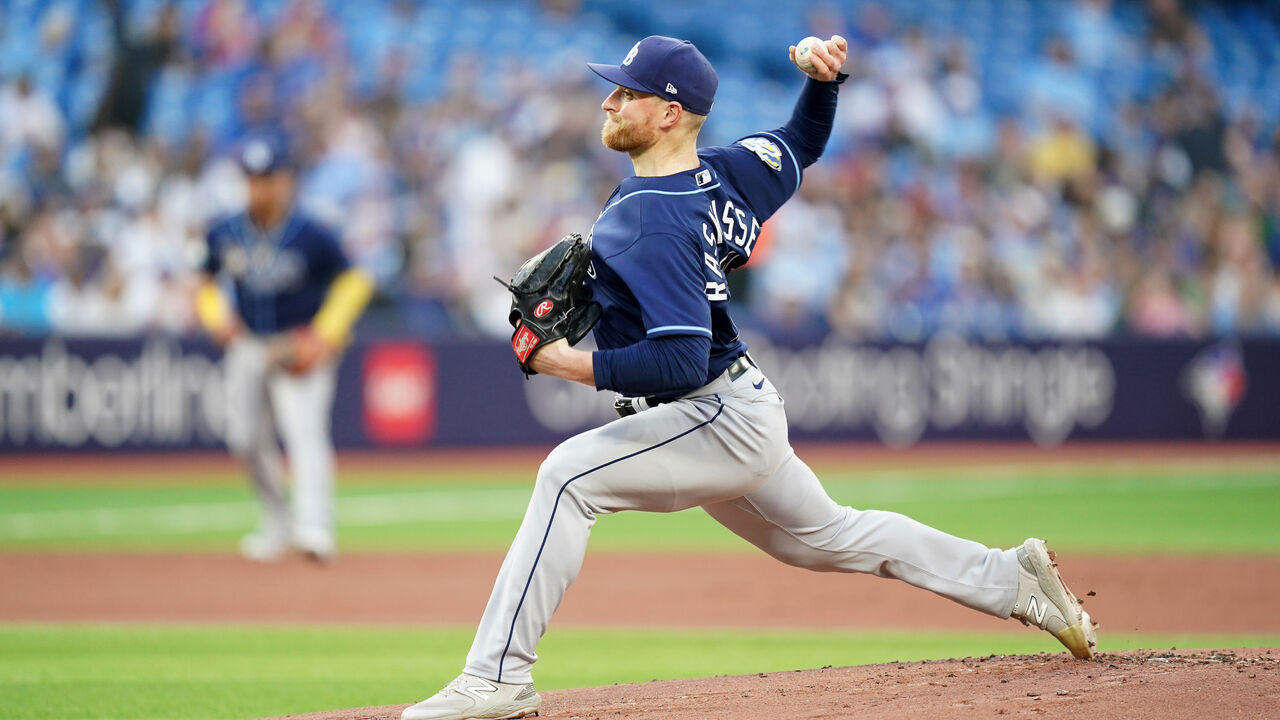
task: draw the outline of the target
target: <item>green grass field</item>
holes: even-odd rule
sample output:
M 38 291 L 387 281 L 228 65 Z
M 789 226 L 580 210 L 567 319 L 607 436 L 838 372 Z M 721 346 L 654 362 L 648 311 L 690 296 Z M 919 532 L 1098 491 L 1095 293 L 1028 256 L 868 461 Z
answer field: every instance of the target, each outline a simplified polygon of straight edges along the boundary
M 1164 463 L 1158 459 L 1120 464 L 1037 464 L 974 468 L 936 468 L 855 473 L 838 467 L 815 467 L 834 499 L 855 507 L 894 510 L 955 534 L 997 546 L 1032 534 L 1048 537 L 1063 551 L 1096 553 L 1280 554 L 1280 531 L 1275 524 L 1275 509 L 1280 506 L 1280 463 L 1256 460 Z M 55 549 L 128 551 L 226 550 L 254 524 L 255 508 L 239 477 L 229 474 L 177 478 L 171 485 L 155 482 L 166 470 L 160 468 L 144 482 L 91 485 L 53 481 L 0 483 L 0 551 Z M 532 473 L 483 471 L 475 478 L 424 466 L 413 481 L 403 470 L 352 473 L 343 477 L 337 505 L 344 551 L 506 550 L 529 497 Z M 592 551 L 638 550 L 756 552 L 697 510 L 667 515 L 627 513 L 602 518 L 593 531 Z
M 0 718 L 65 718 L 232 719 L 420 700 L 458 672 L 473 628 L 225 627 L 0 623 Z M 1280 555 L 1275 509 L 1280 506 L 1280 464 L 1266 459 L 1168 462 L 1153 458 L 1121 464 L 1039 464 L 860 472 L 816 466 L 834 498 L 849 505 L 896 510 L 953 533 L 997 545 L 1033 534 L 1048 536 L 1061 550 L 1099 554 L 1167 553 Z M 1043 638 L 1035 634 L 848 632 L 641 631 L 563 628 L 551 633 L 540 648 L 539 685 L 543 689 L 799 668 L 1044 650 Z M 165 483 L 165 467 L 136 481 L 87 484 L 7 477 L 0 485 L 0 552 L 229 550 L 238 536 L 253 526 L 254 508 L 238 476 L 217 473 Z M 529 473 L 488 470 L 465 474 L 426 467 L 406 478 L 406 471 L 346 473 L 338 504 L 343 552 L 376 551 L 504 550 L 517 526 L 529 493 Z M 670 515 L 624 514 L 600 519 L 593 534 L 592 552 L 655 551 L 756 552 L 698 511 Z M 1278 636 L 1138 635 L 1107 632 L 1106 649 L 1280 646 Z

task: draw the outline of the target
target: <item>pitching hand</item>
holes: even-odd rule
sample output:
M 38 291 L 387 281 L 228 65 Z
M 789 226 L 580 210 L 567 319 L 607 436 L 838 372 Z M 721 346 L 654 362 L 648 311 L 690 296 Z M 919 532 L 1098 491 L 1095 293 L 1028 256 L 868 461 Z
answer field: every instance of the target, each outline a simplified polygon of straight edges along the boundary
M 810 56 L 811 68 L 807 69 L 801 68 L 806 75 L 818 81 L 829 82 L 836 80 L 837 74 L 847 58 L 848 46 L 846 39 L 839 35 L 833 35 L 830 39 L 814 47 Z M 789 57 L 792 62 L 796 64 L 796 46 L 792 44 L 789 48 Z

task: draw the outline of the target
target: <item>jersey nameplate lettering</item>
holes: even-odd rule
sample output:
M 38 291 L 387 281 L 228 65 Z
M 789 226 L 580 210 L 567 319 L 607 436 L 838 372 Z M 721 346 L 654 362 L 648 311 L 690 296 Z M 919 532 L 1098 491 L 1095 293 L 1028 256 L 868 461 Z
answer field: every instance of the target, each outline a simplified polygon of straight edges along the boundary
M 781 171 L 781 152 L 777 144 L 767 139 L 759 137 L 750 137 L 738 141 L 742 145 L 751 150 L 767 165 L 775 171 Z

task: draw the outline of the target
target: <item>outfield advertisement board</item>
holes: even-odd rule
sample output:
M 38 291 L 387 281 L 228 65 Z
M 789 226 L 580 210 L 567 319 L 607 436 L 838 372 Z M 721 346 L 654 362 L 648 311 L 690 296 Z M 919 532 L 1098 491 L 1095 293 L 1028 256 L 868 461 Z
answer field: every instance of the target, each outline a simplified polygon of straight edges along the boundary
M 793 440 L 874 440 L 900 447 L 934 439 L 1028 439 L 1047 446 L 1073 439 L 1280 439 L 1280 378 L 1280 341 L 1113 341 L 1083 344 L 990 344 L 940 337 L 922 345 L 828 344 L 800 348 L 774 346 L 759 338 L 752 340 L 753 356 L 786 398 Z M 225 392 L 221 362 L 214 347 L 202 341 L 158 337 L 137 340 L 7 339 L 0 341 L 0 451 L 214 448 L 222 445 L 226 424 Z M 433 345 L 398 338 L 357 342 L 341 362 L 332 433 L 338 446 L 404 448 L 550 443 L 612 419 L 611 395 L 539 375 L 527 380 L 517 370 L 505 343 L 467 340 Z

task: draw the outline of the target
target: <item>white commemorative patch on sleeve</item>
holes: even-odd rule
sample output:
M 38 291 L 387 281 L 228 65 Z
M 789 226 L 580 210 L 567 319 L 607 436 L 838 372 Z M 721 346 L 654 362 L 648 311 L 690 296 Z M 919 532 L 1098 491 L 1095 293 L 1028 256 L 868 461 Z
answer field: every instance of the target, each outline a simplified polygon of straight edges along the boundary
M 740 144 L 752 151 L 767 165 L 775 171 L 781 171 L 781 150 L 773 141 L 760 137 L 750 137 L 739 140 Z

